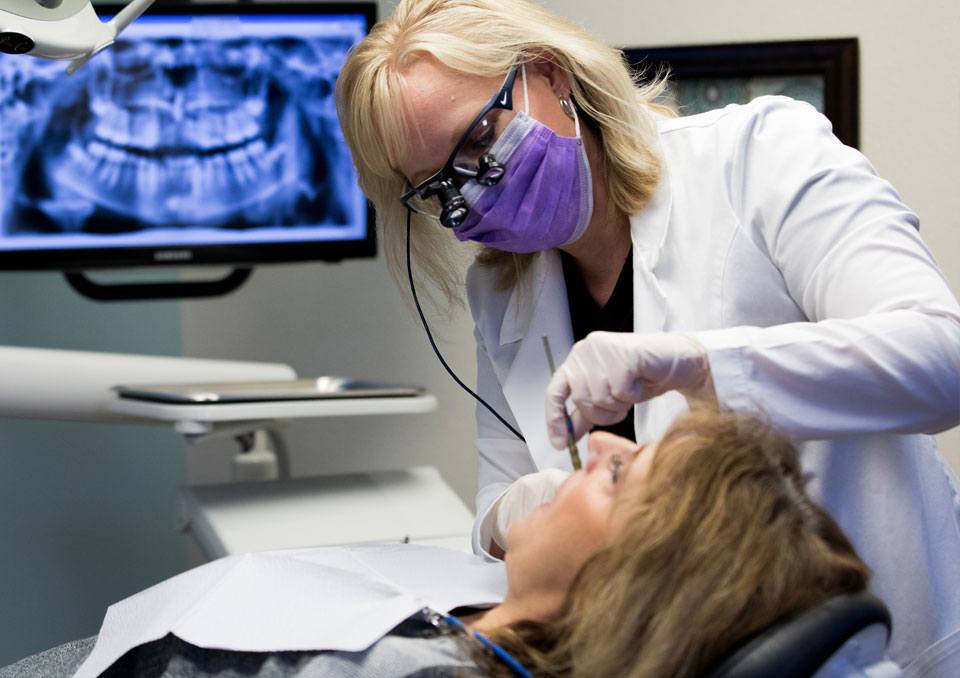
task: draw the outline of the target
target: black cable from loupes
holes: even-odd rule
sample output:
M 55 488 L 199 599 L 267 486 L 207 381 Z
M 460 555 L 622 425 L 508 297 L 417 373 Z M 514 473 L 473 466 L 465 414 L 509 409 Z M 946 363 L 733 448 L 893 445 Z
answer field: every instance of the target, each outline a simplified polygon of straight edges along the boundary
M 509 423 L 487 402 L 464 383 L 454 372 L 442 355 L 435 341 L 421 307 L 415 287 L 412 271 L 411 242 L 411 231 L 412 211 L 407 209 L 406 255 L 408 278 L 412 294 L 418 314 L 425 330 L 432 348 L 443 366 L 456 383 L 482 405 L 521 441 L 526 442 L 521 433 Z

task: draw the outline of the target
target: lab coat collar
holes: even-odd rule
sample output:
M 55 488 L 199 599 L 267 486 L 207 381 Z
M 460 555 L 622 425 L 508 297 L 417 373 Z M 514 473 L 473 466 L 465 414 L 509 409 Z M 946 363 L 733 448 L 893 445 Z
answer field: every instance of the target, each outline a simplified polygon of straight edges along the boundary
M 499 338 L 501 346 L 521 340 L 526 335 L 532 319 L 541 301 L 541 293 L 549 277 L 551 286 L 558 272 L 564 296 L 566 292 L 562 274 L 562 266 L 558 251 L 549 250 L 536 253 L 528 271 L 512 289 L 501 326 Z

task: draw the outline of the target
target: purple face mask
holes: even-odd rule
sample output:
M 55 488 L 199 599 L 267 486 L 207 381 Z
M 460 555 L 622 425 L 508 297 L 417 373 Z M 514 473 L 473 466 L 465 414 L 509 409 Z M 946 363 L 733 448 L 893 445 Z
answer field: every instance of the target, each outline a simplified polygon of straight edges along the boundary
M 462 225 L 453 230 L 460 241 L 472 240 L 502 251 L 527 253 L 549 249 L 574 242 L 581 237 L 592 215 L 593 206 L 591 173 L 579 128 L 577 137 L 561 137 L 523 112 L 516 115 L 489 150 L 507 169 L 500 182 L 493 186 L 484 186 L 475 181 L 468 182 L 460 189 L 470 209 Z

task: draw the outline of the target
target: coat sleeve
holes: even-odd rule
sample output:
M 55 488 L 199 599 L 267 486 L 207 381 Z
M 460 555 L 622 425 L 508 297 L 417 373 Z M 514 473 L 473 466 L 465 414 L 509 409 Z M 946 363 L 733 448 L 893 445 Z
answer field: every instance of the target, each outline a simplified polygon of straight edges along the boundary
M 478 455 L 478 491 L 476 499 L 476 518 L 472 535 L 472 546 L 475 553 L 489 557 L 490 525 L 488 519 L 493 506 L 510 484 L 521 476 L 537 470 L 525 443 L 517 438 L 481 404 L 477 402 L 476 409 L 477 436 L 475 442 Z M 474 265 L 468 274 L 468 292 L 472 313 L 474 317 L 477 361 L 477 393 L 515 428 L 519 428 L 503 393 L 500 383 L 485 345 L 484 334 L 479 327 L 485 323 L 481 310 L 486 281 Z
M 829 121 L 808 105 L 777 96 L 751 105 L 731 143 L 728 193 L 740 226 L 780 271 L 788 292 L 810 321 L 767 327 L 735 327 L 694 333 L 707 348 L 719 400 L 730 408 L 762 410 L 772 423 L 800 440 L 870 432 L 939 432 L 960 423 L 960 309 L 933 257 L 918 234 L 918 217 L 905 206 L 892 186 L 877 175 L 863 154 L 840 143 L 832 134 Z

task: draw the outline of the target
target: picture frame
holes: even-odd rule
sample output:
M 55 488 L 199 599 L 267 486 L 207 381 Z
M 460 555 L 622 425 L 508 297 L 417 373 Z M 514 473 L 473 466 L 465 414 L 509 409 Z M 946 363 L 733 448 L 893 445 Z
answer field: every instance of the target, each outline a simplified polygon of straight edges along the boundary
M 623 49 L 624 55 L 632 67 L 648 78 L 665 70 L 670 74 L 667 101 L 677 107 L 681 115 L 688 115 L 734 103 L 745 103 L 762 94 L 783 94 L 810 102 L 831 121 L 834 133 L 842 142 L 855 148 L 859 146 L 859 47 L 857 38 L 835 39 Z

